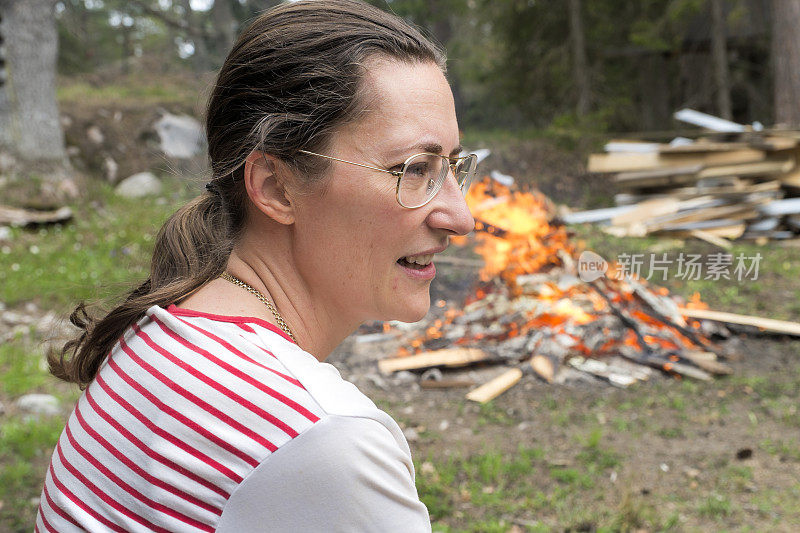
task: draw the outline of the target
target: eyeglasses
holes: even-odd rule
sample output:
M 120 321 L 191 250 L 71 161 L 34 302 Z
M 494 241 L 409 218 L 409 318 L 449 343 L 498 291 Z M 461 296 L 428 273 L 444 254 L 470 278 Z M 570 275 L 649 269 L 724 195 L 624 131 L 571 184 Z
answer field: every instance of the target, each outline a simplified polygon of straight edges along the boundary
M 304 150 L 298 150 L 300 152 L 391 174 L 397 177 L 396 198 L 401 207 L 412 209 L 422 207 L 432 200 L 444 184 L 450 170 L 452 170 L 461 191 L 465 196 L 476 173 L 477 165 L 477 156 L 473 154 L 456 158 L 430 153 L 421 153 L 410 156 L 403 164 L 401 171 L 389 170 L 344 160 L 337 158 Z

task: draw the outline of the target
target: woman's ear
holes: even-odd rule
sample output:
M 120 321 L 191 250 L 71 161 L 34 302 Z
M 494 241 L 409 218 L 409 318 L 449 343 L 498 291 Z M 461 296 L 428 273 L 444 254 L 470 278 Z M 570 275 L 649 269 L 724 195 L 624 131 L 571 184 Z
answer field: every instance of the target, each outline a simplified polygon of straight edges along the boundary
M 257 151 L 252 151 L 245 161 L 244 172 L 244 183 L 249 197 L 256 208 L 270 218 L 279 223 L 288 225 L 294 223 L 295 219 L 294 207 L 289 194 L 285 186 L 285 178 L 286 167 L 276 157 Z

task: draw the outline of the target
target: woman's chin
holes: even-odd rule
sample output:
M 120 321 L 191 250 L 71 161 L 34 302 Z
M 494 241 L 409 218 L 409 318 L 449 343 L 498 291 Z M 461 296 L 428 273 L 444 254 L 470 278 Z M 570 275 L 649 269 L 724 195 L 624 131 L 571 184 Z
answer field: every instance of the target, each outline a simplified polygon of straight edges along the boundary
M 391 314 L 392 316 L 389 320 L 394 320 L 409 323 L 417 322 L 423 319 L 429 311 L 430 305 L 430 297 L 426 290 L 424 296 L 420 295 L 416 298 L 402 302 L 398 302 L 400 305 L 395 308 Z

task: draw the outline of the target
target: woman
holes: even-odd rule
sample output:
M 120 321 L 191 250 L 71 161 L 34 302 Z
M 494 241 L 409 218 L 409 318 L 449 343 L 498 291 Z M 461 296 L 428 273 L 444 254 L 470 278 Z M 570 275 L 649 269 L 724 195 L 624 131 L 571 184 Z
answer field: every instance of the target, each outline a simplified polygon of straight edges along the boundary
M 355 0 L 288 2 L 262 15 L 240 37 L 223 66 L 208 106 L 207 133 L 213 177 L 207 192 L 175 213 L 158 234 L 150 278 L 106 317 L 93 321 L 80 306 L 71 320 L 84 331 L 50 361 L 53 374 L 86 387 L 55 449 L 43 490 L 36 526 L 39 531 L 429 531 L 429 515 L 417 496 L 409 447 L 396 423 L 322 360 L 364 320 L 420 320 L 428 309 L 434 255 L 446 249 L 449 236 L 469 233 L 474 223 L 462 196 L 475 172 L 475 156 L 462 157 L 452 95 L 444 76 L 444 57 L 436 47 L 400 19 Z

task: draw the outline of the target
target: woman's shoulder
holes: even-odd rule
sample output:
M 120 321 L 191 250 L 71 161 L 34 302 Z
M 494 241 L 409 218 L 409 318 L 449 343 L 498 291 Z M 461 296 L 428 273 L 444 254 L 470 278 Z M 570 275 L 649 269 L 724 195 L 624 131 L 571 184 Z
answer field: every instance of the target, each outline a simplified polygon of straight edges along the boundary
M 272 324 L 258 318 L 214 315 L 170 306 L 166 308 L 155 306 L 148 310 L 145 323 L 139 330 L 154 330 L 158 336 L 167 340 L 173 346 L 181 346 L 195 352 L 221 356 L 253 377 L 269 382 L 280 379 L 293 385 L 313 399 L 319 408 L 320 414 L 374 418 L 381 422 L 385 421 L 385 414 L 353 384 L 343 378 L 333 365 L 319 361 L 311 354 L 302 349 L 283 332 Z

